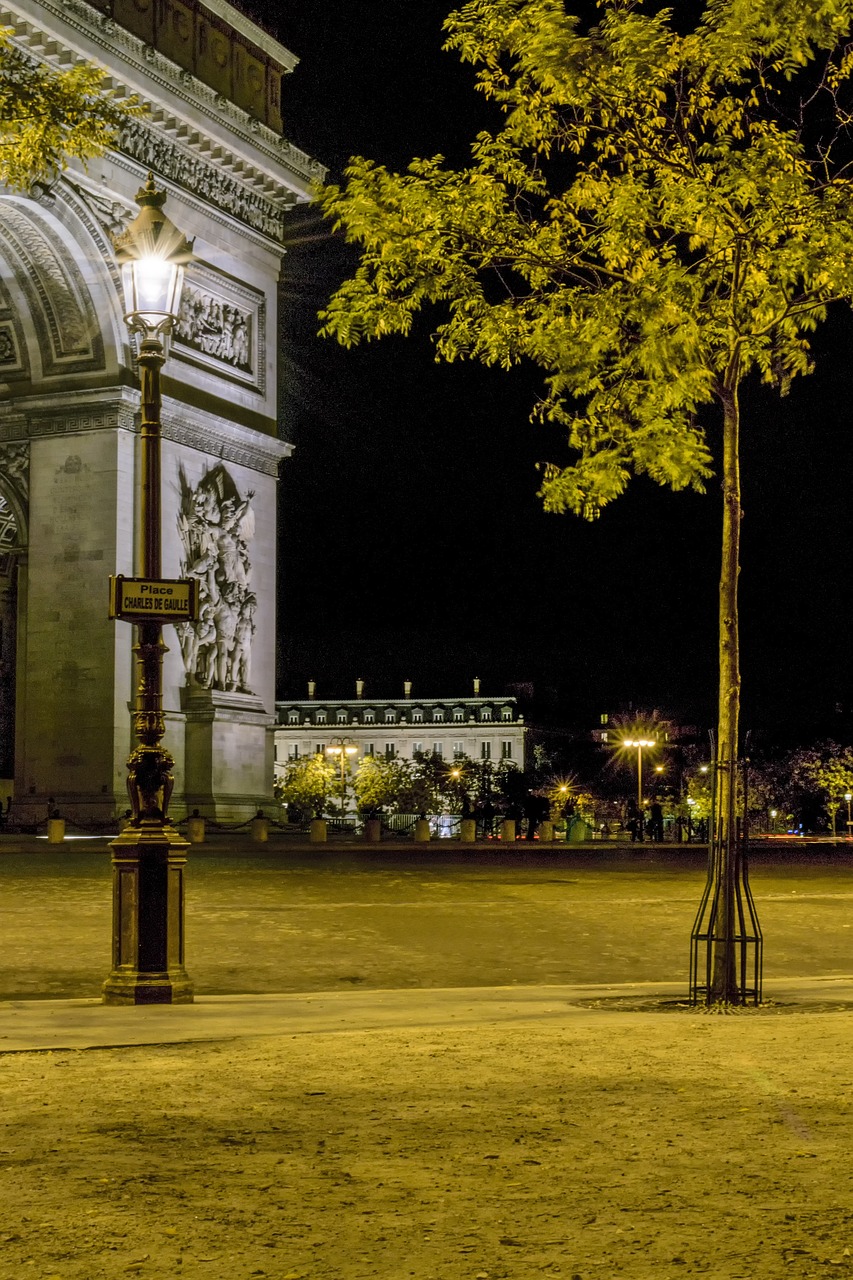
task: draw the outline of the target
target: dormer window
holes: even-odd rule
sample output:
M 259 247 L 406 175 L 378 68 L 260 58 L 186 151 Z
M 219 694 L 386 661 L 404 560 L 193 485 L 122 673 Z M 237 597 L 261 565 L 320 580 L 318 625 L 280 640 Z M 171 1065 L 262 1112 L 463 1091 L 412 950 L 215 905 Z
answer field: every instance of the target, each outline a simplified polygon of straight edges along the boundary
M 369 709 L 364 711 L 363 722 L 366 724 L 373 724 L 375 721 L 375 712 L 371 709 Z
M 288 714 L 288 724 L 299 724 L 300 717 L 298 710 L 291 710 Z
M 422 709 L 417 708 L 412 711 L 412 723 L 422 723 L 424 718 Z
M 434 722 L 438 723 L 444 721 L 444 712 L 443 708 L 435 708 L 433 711 L 433 718 Z
M 327 719 L 327 715 L 325 710 L 318 710 L 315 715 L 315 724 L 325 724 Z
M 338 710 L 337 715 L 337 723 L 342 724 L 348 723 L 348 713 L 344 710 Z
M 464 722 L 464 709 L 460 707 L 454 708 L 453 715 L 453 719 L 455 723 Z
M 385 723 L 396 723 L 396 711 L 389 709 L 385 711 Z
M 491 707 L 482 707 L 480 710 L 480 717 L 481 721 L 492 721 L 492 711 Z
M 501 715 L 502 716 L 502 720 L 508 722 L 512 721 L 513 715 L 511 707 L 503 707 Z

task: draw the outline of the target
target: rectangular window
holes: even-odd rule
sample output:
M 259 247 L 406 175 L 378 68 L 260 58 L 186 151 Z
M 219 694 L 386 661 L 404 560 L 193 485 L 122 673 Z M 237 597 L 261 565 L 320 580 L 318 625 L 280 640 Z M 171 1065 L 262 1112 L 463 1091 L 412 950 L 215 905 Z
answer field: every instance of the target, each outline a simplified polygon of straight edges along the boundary
M 395 711 L 391 710 L 386 710 L 385 715 L 385 723 L 395 723 L 396 719 L 396 715 Z
M 433 718 L 434 722 L 438 723 L 444 721 L 444 713 L 443 709 L 438 708 L 433 710 Z
M 288 724 L 299 724 L 299 711 L 291 711 L 288 715 Z
M 483 760 L 487 760 L 491 759 L 491 744 L 488 740 L 481 742 L 481 757 Z
M 464 743 L 461 741 L 453 741 L 453 754 L 454 758 L 460 758 L 465 754 L 464 749 Z
M 456 709 L 453 713 L 453 718 L 454 722 L 464 722 L 464 711 L 461 709 Z
M 488 707 L 483 707 L 480 711 L 480 717 L 482 721 L 492 721 L 492 709 Z
M 298 743 L 290 743 L 288 749 L 288 760 L 299 760 L 299 747 Z
M 371 742 L 364 745 L 364 756 L 374 756 L 375 752 L 375 744 Z
M 512 740 L 503 740 L 501 744 L 501 758 L 505 760 L 512 759 Z
M 320 724 L 326 724 L 326 710 L 317 710 L 315 718 L 315 723 Z
M 419 754 L 423 753 L 423 742 L 413 742 L 412 747 L 412 756 L 414 757 Z
M 315 746 L 315 754 L 322 755 L 325 753 L 325 744 L 321 743 L 317 743 Z
M 389 743 L 385 742 L 385 758 L 388 760 L 393 760 L 396 755 L 396 748 L 394 743 Z
M 348 721 L 348 716 L 346 711 L 337 711 L 337 723 L 341 723 L 346 724 Z
M 443 743 L 439 742 L 433 742 L 432 749 L 433 755 L 439 758 L 443 757 Z
M 512 708 L 503 708 L 502 713 L 502 717 L 503 721 L 512 722 Z
M 414 710 L 412 714 L 412 723 L 423 723 L 423 712 L 420 710 Z

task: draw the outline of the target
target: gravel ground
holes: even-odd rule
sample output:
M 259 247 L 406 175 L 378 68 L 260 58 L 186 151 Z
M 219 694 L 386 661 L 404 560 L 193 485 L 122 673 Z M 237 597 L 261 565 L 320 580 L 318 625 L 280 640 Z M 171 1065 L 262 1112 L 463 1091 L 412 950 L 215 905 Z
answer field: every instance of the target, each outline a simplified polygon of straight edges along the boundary
M 848 1274 L 853 1246 L 852 1013 L 781 1012 L 717 1017 L 692 1013 L 620 1012 L 579 1008 L 547 1021 L 272 1037 L 221 1043 L 0 1056 L 4 1100 L 0 1276 L 4 1280 L 95 1280 L 133 1275 L 159 1280 L 249 1280 L 492 1280 L 550 1276 L 573 1280 L 647 1280 L 700 1274 L 720 1280 L 796 1280 Z

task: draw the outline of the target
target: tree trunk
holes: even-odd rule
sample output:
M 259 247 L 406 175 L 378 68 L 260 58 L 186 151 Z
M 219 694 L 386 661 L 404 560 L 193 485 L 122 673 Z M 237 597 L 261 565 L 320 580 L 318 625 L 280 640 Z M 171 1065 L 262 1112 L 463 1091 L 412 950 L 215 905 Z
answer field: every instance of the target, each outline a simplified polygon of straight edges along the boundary
M 714 890 L 717 910 L 718 934 L 713 951 L 710 996 L 713 1001 L 740 1003 L 735 944 L 736 921 L 735 916 L 737 862 L 737 766 L 739 742 L 740 680 L 738 603 L 738 581 L 740 569 L 741 488 L 740 484 L 738 379 L 735 372 L 723 390 L 723 515 L 721 572 L 719 590 L 719 697 L 716 770 L 716 799 L 713 836 L 719 850 L 719 881 Z

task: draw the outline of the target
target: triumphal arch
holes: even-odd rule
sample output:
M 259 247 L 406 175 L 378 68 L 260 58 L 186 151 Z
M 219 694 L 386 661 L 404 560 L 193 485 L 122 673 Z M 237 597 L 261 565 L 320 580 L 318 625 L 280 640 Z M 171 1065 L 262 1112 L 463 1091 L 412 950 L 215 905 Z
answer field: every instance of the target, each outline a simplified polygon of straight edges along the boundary
M 288 208 L 309 198 L 320 167 L 282 136 L 281 82 L 297 61 L 288 51 L 224 0 L 0 0 L 0 21 L 25 53 L 64 66 L 82 58 L 106 66 L 116 91 L 134 94 L 147 110 L 128 125 L 112 151 L 25 197 L 0 189 L 0 775 L 18 821 L 40 821 L 50 800 L 71 819 L 104 821 L 127 808 L 125 762 L 131 748 L 129 706 L 133 698 L 132 627 L 107 617 L 108 575 L 133 574 L 138 519 L 139 392 L 134 353 L 125 324 L 113 239 L 137 212 L 134 196 L 150 172 L 168 195 L 168 215 L 195 244 L 163 378 L 162 532 L 164 577 L 195 577 L 201 600 L 197 620 L 164 628 L 166 745 L 177 761 L 173 815 L 195 808 L 223 820 L 247 817 L 272 797 L 273 761 L 277 475 L 290 447 L 280 439 L 277 406 L 277 288 Z

